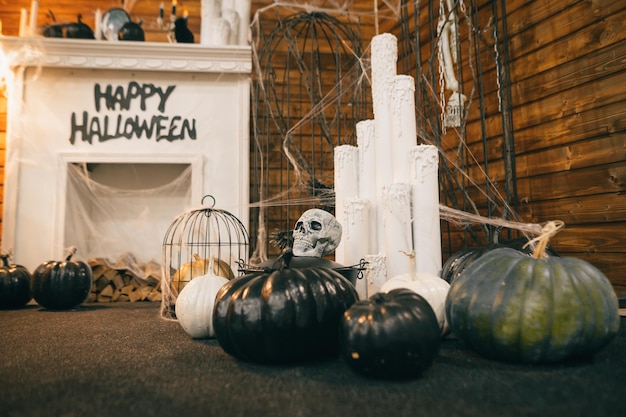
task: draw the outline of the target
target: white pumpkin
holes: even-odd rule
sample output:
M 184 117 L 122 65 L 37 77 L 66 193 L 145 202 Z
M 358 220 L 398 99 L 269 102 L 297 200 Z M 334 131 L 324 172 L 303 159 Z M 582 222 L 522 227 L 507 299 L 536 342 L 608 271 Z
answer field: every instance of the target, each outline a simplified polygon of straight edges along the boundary
M 413 274 L 409 273 L 396 276 L 389 279 L 382 285 L 380 291 L 385 293 L 397 288 L 406 288 L 415 292 L 427 300 L 435 313 L 443 336 L 447 335 L 450 330 L 445 313 L 445 301 L 449 290 L 450 284 L 437 275 L 431 273 L 419 272 Z
M 211 273 L 197 277 L 188 282 L 181 291 L 176 301 L 175 308 L 176 316 L 179 323 L 186 332 L 194 338 L 208 338 L 215 337 L 215 333 L 212 322 L 213 310 L 217 293 L 220 288 L 229 281 L 228 279 Z

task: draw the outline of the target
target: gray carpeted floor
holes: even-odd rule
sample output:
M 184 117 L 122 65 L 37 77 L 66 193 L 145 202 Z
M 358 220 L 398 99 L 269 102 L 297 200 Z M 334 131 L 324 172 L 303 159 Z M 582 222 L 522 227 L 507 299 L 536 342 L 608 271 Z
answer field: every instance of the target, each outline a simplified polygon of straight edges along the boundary
M 626 324 L 623 319 L 620 336 L 591 360 L 550 366 L 530 366 L 501 363 L 484 359 L 469 351 L 455 337 L 445 339 L 434 365 L 421 377 L 404 383 L 366 379 L 352 372 L 340 358 L 288 367 L 264 366 L 241 362 L 224 353 L 216 340 L 193 340 L 175 323 L 159 318 L 159 303 L 114 303 L 110 304 L 88 304 L 74 311 L 52 312 L 31 304 L 20 310 L 0 311 L 0 417 L 27 417 L 170 416 L 174 417 L 243 416 L 265 417 L 326 416 L 390 417 L 397 416 L 498 416 L 564 416 L 623 417 L 626 394 Z

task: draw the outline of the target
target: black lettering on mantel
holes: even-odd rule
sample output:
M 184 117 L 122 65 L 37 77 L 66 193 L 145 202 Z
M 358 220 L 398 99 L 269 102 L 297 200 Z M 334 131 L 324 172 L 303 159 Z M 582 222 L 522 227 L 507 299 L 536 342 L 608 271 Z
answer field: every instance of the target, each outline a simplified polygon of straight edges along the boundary
M 90 115 L 88 111 L 78 112 L 72 112 L 71 119 L 71 131 L 69 141 L 74 145 L 77 139 L 90 144 L 118 139 L 154 139 L 158 141 L 165 140 L 169 142 L 188 139 L 197 140 L 196 119 L 186 119 L 181 116 L 172 116 L 164 115 L 167 102 L 176 87 L 171 85 L 164 89 L 152 84 L 140 84 L 134 81 L 125 86 L 107 85 L 103 87 L 99 84 L 94 84 L 94 97 L 96 114 L 105 109 L 118 113 L 114 115 Z M 128 112 L 133 102 L 138 102 L 141 111 L 148 114 L 136 115 L 125 115 L 124 112 Z M 155 108 L 156 112 L 150 113 L 149 108 Z

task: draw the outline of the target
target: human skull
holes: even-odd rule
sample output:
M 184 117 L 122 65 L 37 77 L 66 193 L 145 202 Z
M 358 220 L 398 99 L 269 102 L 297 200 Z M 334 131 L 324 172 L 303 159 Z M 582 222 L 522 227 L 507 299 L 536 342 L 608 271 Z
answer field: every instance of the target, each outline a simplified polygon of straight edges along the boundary
M 294 242 L 292 251 L 295 256 L 321 257 L 331 252 L 336 249 L 341 239 L 342 231 L 342 226 L 333 215 L 326 211 L 319 209 L 310 209 L 305 211 L 296 223 L 293 233 Z

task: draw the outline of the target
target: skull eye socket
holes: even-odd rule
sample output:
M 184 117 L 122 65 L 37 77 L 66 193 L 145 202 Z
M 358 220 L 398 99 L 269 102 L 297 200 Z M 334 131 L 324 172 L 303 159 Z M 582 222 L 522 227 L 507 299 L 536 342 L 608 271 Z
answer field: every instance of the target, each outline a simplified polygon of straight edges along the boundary
M 302 229 L 303 227 L 303 222 L 297 222 L 295 226 L 295 229 L 298 230 Z
M 316 221 L 311 221 L 310 226 L 312 230 L 318 231 L 322 229 L 322 225 L 320 222 Z

